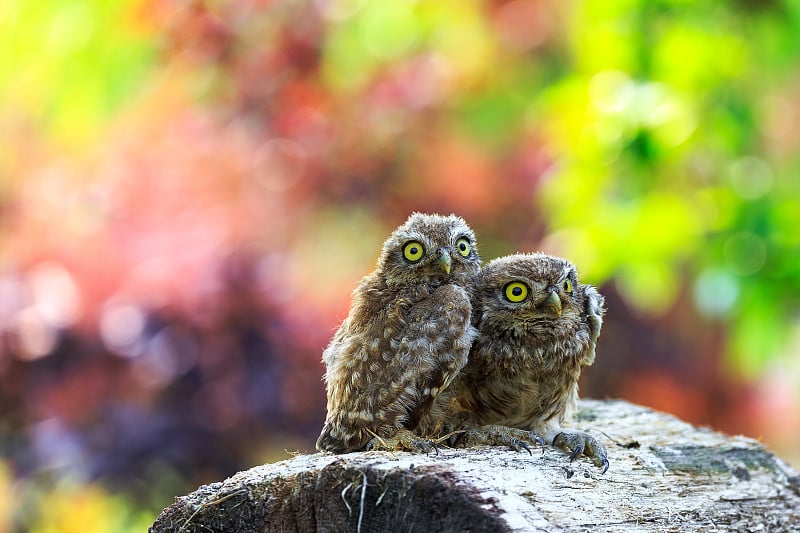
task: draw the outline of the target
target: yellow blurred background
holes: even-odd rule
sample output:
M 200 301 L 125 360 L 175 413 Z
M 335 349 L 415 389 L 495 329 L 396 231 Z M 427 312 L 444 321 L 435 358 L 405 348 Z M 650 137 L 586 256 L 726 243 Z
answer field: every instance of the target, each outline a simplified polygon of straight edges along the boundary
M 311 451 L 324 415 L 321 352 L 347 311 L 351 289 L 372 268 L 383 239 L 413 211 L 458 213 L 475 229 L 484 260 L 516 251 L 542 250 L 567 257 L 606 296 L 609 310 L 595 362 L 580 384 L 583 396 L 625 398 L 719 430 L 756 437 L 796 467 L 800 466 L 800 39 L 800 4 L 789 0 L 584 0 L 453 0 L 384 2 L 377 0 L 46 0 L 0 4 L 0 531 L 124 531 L 142 531 L 172 497 L 255 464 L 289 457 L 285 450 Z

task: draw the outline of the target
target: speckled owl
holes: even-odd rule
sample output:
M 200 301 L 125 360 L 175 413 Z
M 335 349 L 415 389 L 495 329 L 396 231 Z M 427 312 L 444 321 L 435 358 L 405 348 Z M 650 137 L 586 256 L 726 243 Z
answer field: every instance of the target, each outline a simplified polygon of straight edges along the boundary
M 583 432 L 565 428 L 578 401 L 578 380 L 584 367 L 593 363 L 604 312 L 604 300 L 594 287 L 579 283 L 575 267 L 565 259 L 537 253 L 512 255 L 496 259 L 485 265 L 476 284 L 473 308 L 479 333 L 472 347 L 467 365 L 449 394 L 457 396 L 459 408 L 466 414 L 471 427 L 484 427 L 465 436 L 474 442 L 503 443 L 516 447 L 524 444 L 525 433 L 510 431 L 506 427 L 531 431 L 549 443 L 571 449 L 573 457 L 582 454 L 592 457 L 597 465 L 607 469 L 608 463 L 605 447 L 593 437 Z
M 353 292 L 350 311 L 322 355 L 326 366 L 327 416 L 317 443 L 317 449 L 337 453 L 344 453 L 369 447 L 429 451 L 433 443 L 413 433 L 440 393 L 445 390 L 466 363 L 470 347 L 477 332 L 471 324 L 471 288 L 481 265 L 473 232 L 462 218 L 453 215 L 445 216 L 414 213 L 385 240 L 374 272 L 364 277 Z

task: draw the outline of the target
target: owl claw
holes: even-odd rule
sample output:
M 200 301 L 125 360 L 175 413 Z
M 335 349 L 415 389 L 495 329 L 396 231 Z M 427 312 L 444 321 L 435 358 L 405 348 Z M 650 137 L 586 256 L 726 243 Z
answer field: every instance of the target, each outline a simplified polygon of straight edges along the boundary
M 429 454 L 433 450 L 435 457 L 441 453 L 436 443 L 429 439 L 417 436 L 407 430 L 403 429 L 398 431 L 393 437 L 383 438 L 377 436 L 371 439 L 365 447 L 365 451 L 375 450 L 392 451 L 408 451 Z
M 441 453 L 440 452 L 439 448 L 436 443 L 430 440 L 425 439 L 435 451 L 435 456 L 437 456 Z
M 488 425 L 469 430 L 465 432 L 460 442 L 462 446 L 482 445 L 502 445 L 507 446 L 518 452 L 525 450 L 532 456 L 532 452 L 528 442 L 535 443 L 540 443 L 544 452 L 544 441 L 534 433 L 521 429 L 498 425 Z
M 591 459 L 596 466 L 602 469 L 600 474 L 604 474 L 608 469 L 610 465 L 605 446 L 593 437 L 584 432 L 569 430 L 564 430 L 557 434 L 553 440 L 553 446 L 569 449 L 571 453 L 570 462 L 582 455 Z
M 532 452 L 528 444 L 516 438 L 512 438 L 509 444 L 512 448 L 519 452 L 522 449 L 526 450 L 532 457 Z
M 539 444 L 542 450 L 542 455 L 544 455 L 545 451 L 545 441 L 537 434 L 533 432 L 529 432 L 529 438 Z
M 584 453 L 585 447 L 582 443 L 577 445 L 572 449 L 572 452 L 570 458 L 570 462 L 574 461 L 575 458 Z

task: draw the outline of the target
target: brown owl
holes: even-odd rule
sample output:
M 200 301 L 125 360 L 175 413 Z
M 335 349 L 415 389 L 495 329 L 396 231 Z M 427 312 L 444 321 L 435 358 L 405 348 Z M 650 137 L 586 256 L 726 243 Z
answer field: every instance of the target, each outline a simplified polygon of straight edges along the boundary
M 473 232 L 462 218 L 453 215 L 445 216 L 415 213 L 390 235 L 384 244 L 374 272 L 364 277 L 353 292 L 350 312 L 323 353 L 323 360 L 326 366 L 327 416 L 316 445 L 319 450 L 342 453 L 364 449 L 367 445 L 393 449 L 408 449 L 427 452 L 436 445 L 412 433 L 442 390 L 446 389 L 467 361 L 470 346 L 478 331 L 471 325 L 470 289 L 481 265 Z
M 468 419 L 468 427 L 489 426 L 466 434 L 466 442 L 506 443 L 516 448 L 523 446 L 526 433 L 512 430 L 507 427 L 532 431 L 536 440 L 542 437 L 548 442 L 572 450 L 572 459 L 581 454 L 589 456 L 605 471 L 608 466 L 607 454 L 603 445 L 585 432 L 563 429 L 578 401 L 578 381 L 583 367 L 593 363 L 604 310 L 604 300 L 594 287 L 578 283 L 575 266 L 563 259 L 538 253 L 513 255 L 493 260 L 484 267 L 476 284 L 473 306 L 474 319 L 480 332 L 471 349 L 469 361 L 448 395 L 457 395 L 458 405 Z

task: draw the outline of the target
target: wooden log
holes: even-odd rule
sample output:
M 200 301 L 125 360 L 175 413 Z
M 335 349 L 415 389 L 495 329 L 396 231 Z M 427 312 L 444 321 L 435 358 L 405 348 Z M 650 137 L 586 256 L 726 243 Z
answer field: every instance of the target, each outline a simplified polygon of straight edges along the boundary
M 610 466 L 606 475 L 584 458 L 570 462 L 568 453 L 549 446 L 530 455 L 496 447 L 465 449 L 443 448 L 438 457 L 407 453 L 369 452 L 340 455 L 305 455 L 241 472 L 224 481 L 203 486 L 166 508 L 151 527 L 150 532 L 284 532 L 499 531 L 800 531 L 800 475 L 753 438 L 733 437 L 690 425 L 674 417 L 622 401 L 583 400 L 574 427 L 591 431 L 608 445 Z

